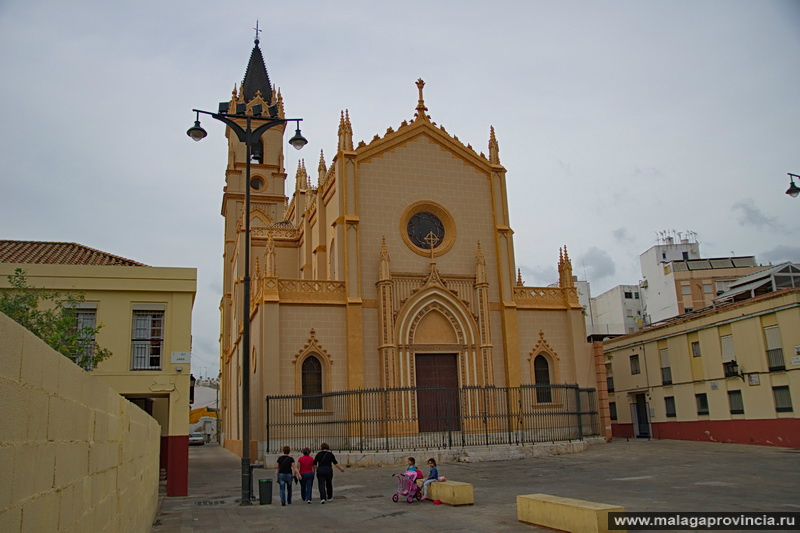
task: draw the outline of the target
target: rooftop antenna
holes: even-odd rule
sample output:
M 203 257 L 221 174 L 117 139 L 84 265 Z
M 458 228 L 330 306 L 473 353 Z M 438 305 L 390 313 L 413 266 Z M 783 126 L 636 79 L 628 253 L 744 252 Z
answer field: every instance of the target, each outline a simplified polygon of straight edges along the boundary
M 259 24 L 257 18 L 256 27 L 252 29 L 254 29 L 256 33 L 255 32 L 255 37 L 254 42 L 257 46 L 260 42 L 259 35 L 259 33 L 263 31 L 259 29 Z

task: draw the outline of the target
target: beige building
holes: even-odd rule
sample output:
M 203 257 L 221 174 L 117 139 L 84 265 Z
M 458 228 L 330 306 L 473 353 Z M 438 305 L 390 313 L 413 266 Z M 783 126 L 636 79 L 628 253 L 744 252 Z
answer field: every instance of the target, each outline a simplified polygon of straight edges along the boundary
M 683 317 L 636 333 L 604 342 L 613 435 L 619 437 L 647 437 L 800 447 L 800 421 L 798 414 L 800 383 L 800 289 L 785 289 Z
M 18 268 L 23 269 L 29 285 L 60 292 L 79 291 L 85 293 L 85 301 L 79 309 L 78 318 L 81 324 L 92 325 L 103 324 L 95 340 L 101 347 L 109 349 L 113 355 L 100 363 L 91 372 L 119 393 L 154 417 L 161 426 L 161 468 L 167 470 L 167 493 L 172 496 L 186 495 L 188 488 L 188 432 L 190 379 L 191 325 L 192 308 L 196 291 L 196 268 L 153 267 L 74 243 L 0 240 L 0 289 L 8 287 L 7 277 Z
M 488 155 L 480 153 L 432 121 L 423 97 L 424 81 L 417 80 L 415 116 L 367 142 L 354 143 L 350 113 L 343 111 L 339 122 L 337 151 L 330 161 L 321 156 L 313 178 L 301 162 L 290 199 L 285 193 L 287 176 L 283 163 L 284 132 L 278 127 L 267 131 L 255 151 L 251 182 L 252 214 L 252 353 L 241 354 L 245 146 L 228 130 L 229 148 L 222 211 L 225 221 L 224 286 L 221 308 L 222 431 L 227 448 L 240 452 L 241 357 L 251 357 L 251 438 L 263 445 L 266 421 L 265 396 L 280 394 L 310 394 L 369 388 L 518 386 L 522 384 L 576 383 L 584 387 L 596 387 L 594 363 L 566 249 L 559 259 L 560 283 L 555 287 L 526 287 L 517 276 L 507 198 L 506 169 L 502 166 L 494 130 L 489 130 Z M 283 117 L 283 97 L 270 84 L 260 49 L 255 45 L 242 86 L 234 90 L 230 104 L 277 104 Z M 299 403 L 295 415 L 326 412 L 322 403 Z M 409 408 L 414 419 L 418 405 L 411 401 Z

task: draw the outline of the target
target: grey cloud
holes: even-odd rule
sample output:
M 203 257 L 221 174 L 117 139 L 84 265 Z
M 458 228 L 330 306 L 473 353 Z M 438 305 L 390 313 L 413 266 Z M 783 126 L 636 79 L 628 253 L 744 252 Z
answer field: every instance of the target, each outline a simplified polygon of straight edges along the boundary
M 800 263 L 800 247 L 794 246 L 780 245 L 763 253 L 759 254 L 758 259 L 763 262 L 768 262 L 774 264 L 778 264 L 786 261 L 790 261 L 794 263 Z
M 593 282 L 609 277 L 613 276 L 616 271 L 615 263 L 611 257 L 607 252 L 596 247 L 591 247 L 581 258 L 580 262 L 582 267 L 586 270 L 588 279 Z
M 520 270 L 522 274 L 523 280 L 526 286 L 547 286 L 558 281 L 558 273 L 556 268 L 552 266 L 537 266 L 531 267 L 520 265 Z
M 619 243 L 633 243 L 633 236 L 629 235 L 627 229 L 621 227 L 616 229 L 612 232 L 614 239 Z
M 757 207 L 752 199 L 747 199 L 738 202 L 732 206 L 733 210 L 738 212 L 740 226 L 752 226 L 760 230 L 767 229 L 779 230 L 782 229 L 776 218 L 767 216 Z

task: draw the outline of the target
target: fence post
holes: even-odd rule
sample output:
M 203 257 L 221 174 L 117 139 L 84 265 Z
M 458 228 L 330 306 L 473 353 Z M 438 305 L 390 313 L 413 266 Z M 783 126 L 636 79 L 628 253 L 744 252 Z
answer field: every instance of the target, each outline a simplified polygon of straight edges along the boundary
M 270 415 L 269 402 L 270 398 L 268 395 L 266 398 L 266 453 L 269 454 L 271 450 L 270 449 Z
M 581 407 L 580 388 L 577 384 L 575 387 L 576 397 L 576 407 L 578 427 L 578 440 L 583 440 L 582 416 Z
M 362 389 L 360 393 L 357 398 L 358 403 L 359 415 L 359 451 L 363 453 L 364 436 L 363 435 L 364 424 L 363 409 L 362 409 L 364 397 L 366 391 Z

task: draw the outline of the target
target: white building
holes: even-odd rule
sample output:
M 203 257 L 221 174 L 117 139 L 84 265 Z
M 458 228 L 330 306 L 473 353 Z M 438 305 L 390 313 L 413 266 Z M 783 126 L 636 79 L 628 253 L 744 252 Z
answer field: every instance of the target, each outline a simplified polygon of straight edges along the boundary
M 760 269 L 754 256 L 745 256 L 714 258 L 701 258 L 699 243 L 694 239 L 694 234 L 690 233 L 691 238 L 683 238 L 678 244 L 672 236 L 664 237 L 661 243 L 652 247 L 639 256 L 643 279 L 640 283 L 643 317 L 646 324 L 653 324 L 686 313 L 704 308 L 713 304 L 713 298 L 725 291 L 735 280 Z
M 629 334 L 638 331 L 643 326 L 643 313 L 642 302 L 638 285 L 619 285 L 590 300 L 590 312 L 591 328 L 587 325 L 588 335 L 595 340 L 601 340 L 605 338 Z

